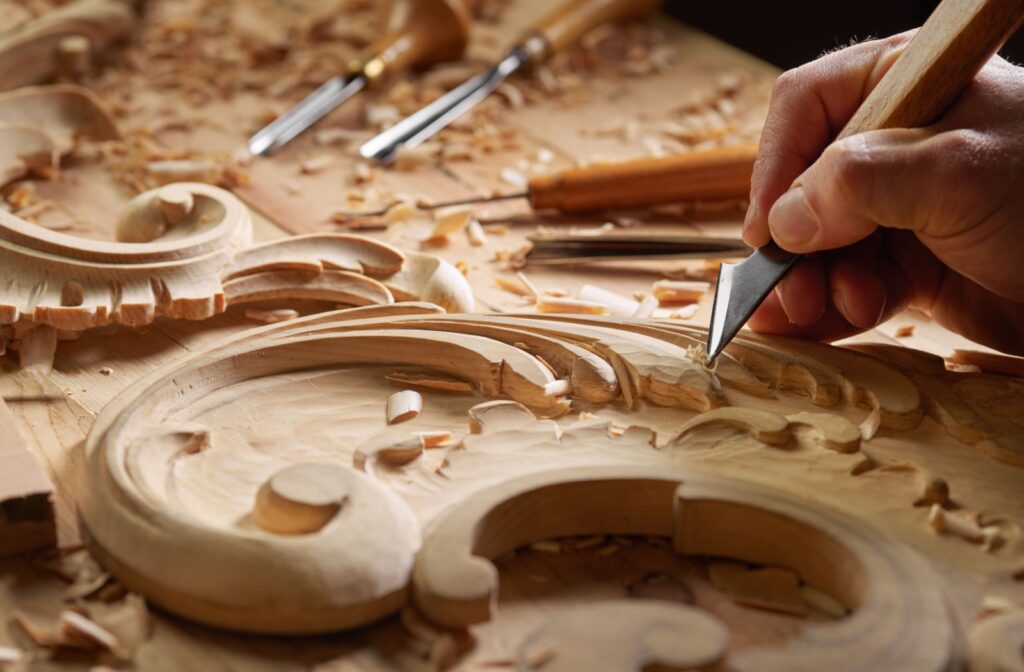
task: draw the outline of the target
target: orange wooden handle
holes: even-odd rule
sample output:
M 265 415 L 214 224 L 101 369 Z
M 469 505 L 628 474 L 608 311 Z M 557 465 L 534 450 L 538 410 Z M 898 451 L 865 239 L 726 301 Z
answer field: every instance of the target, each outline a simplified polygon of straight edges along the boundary
M 705 150 L 659 158 L 592 166 L 566 171 L 530 180 L 530 203 L 536 209 L 551 208 L 571 212 L 644 206 L 691 200 L 708 200 L 746 197 L 749 193 L 753 165 L 757 152 L 756 144 Z
M 372 81 L 384 76 L 412 68 L 424 68 L 440 62 L 456 60 L 463 55 L 468 40 L 471 18 L 472 0 L 393 0 L 390 8 L 385 35 L 371 47 L 372 56 L 363 67 L 364 74 Z
M 545 57 L 574 43 L 585 33 L 601 24 L 622 21 L 640 17 L 653 12 L 660 4 L 660 0 L 569 0 L 539 21 L 530 32 L 544 39 L 546 50 Z
M 975 77 L 977 73 L 1006 40 L 1024 23 L 1024 0 L 943 0 L 882 79 L 866 98 L 840 134 L 841 138 L 865 131 L 887 128 L 910 128 L 928 125 L 936 120 Z

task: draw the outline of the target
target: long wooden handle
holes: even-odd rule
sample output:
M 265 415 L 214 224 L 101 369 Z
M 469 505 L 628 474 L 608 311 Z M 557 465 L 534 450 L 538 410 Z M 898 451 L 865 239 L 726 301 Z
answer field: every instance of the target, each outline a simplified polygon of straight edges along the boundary
M 585 33 L 601 24 L 624 21 L 643 16 L 652 12 L 660 5 L 660 0 L 569 0 L 537 22 L 529 33 L 532 37 L 541 37 L 544 45 L 544 53 L 539 55 L 544 58 L 574 43 Z
M 393 0 L 389 12 L 385 36 L 372 45 L 370 50 L 373 55 L 362 67 L 363 72 L 372 82 L 387 74 L 391 74 L 411 68 L 424 68 L 436 63 L 455 60 L 461 57 L 468 41 L 471 19 L 471 11 L 475 0 Z
M 742 198 L 749 194 L 752 170 L 757 151 L 757 145 L 741 145 L 693 152 L 665 157 L 572 169 L 530 180 L 529 187 L 531 205 L 537 209 L 553 208 L 566 212 L 574 212 L 644 206 L 698 199 Z
M 909 128 L 923 126 L 934 122 L 971 82 L 982 67 L 1000 47 L 1024 22 L 1024 0 L 943 0 L 882 79 L 867 97 L 840 133 L 840 139 L 864 131 L 887 128 Z

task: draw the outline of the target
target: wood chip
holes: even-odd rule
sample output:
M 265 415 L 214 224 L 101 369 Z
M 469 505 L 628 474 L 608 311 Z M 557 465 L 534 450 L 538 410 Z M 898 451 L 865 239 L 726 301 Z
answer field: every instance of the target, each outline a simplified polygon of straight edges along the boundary
M 23 652 L 15 648 L 4 646 L 0 646 L 0 664 L 11 664 L 19 662 L 23 657 Z
M 749 569 L 740 563 L 729 561 L 714 561 L 709 564 L 708 569 L 709 577 L 714 585 L 725 593 L 738 604 L 799 616 L 806 616 L 807 609 L 799 589 L 799 577 L 790 570 L 774 567 Z
M 422 217 L 424 213 L 409 202 L 399 202 L 389 207 L 383 216 L 384 221 L 389 224 Z
M 487 245 L 487 236 L 481 224 L 473 218 L 469 223 L 466 230 L 467 237 L 470 244 L 475 247 L 481 247 Z
M 536 312 L 548 314 L 574 314 L 607 315 L 611 312 L 608 307 L 603 304 L 576 299 L 561 297 L 541 296 L 536 303 Z
M 434 228 L 431 235 L 432 239 L 446 238 L 451 235 L 466 228 L 472 219 L 472 209 L 467 206 L 455 206 L 446 208 L 440 208 L 434 211 L 433 215 L 434 223 Z
M 282 322 L 298 318 L 300 313 L 293 309 L 272 309 L 268 310 L 250 309 L 245 310 L 245 316 L 249 319 L 269 324 Z
M 898 338 L 905 338 L 910 337 L 914 334 L 915 325 L 911 324 L 899 326 L 895 332 L 895 336 Z
M 981 544 L 985 550 L 991 550 L 1000 546 L 1003 542 L 1002 533 L 996 525 L 984 526 L 979 525 L 978 520 L 963 512 L 951 512 L 944 510 L 940 504 L 933 504 L 929 512 L 928 521 L 932 528 L 940 534 L 947 533 L 952 534 L 970 542 Z
M 528 187 L 528 181 L 522 173 L 510 168 L 502 168 L 499 174 L 501 180 L 506 183 L 524 189 Z
M 975 366 L 983 371 L 1013 376 L 1024 379 L 1024 358 L 994 353 L 963 349 L 955 349 L 953 355 L 946 361 L 965 366 Z
M 300 169 L 303 174 L 314 174 L 322 172 L 331 166 L 335 161 L 335 157 L 328 154 L 321 154 L 304 160 L 300 165 Z
M 453 437 L 451 432 L 442 430 L 426 431 L 417 433 L 425 449 L 431 449 L 441 447 L 450 443 Z
M 525 285 L 518 279 L 512 279 L 499 276 L 495 278 L 495 282 L 496 286 L 503 290 L 521 297 L 534 298 L 535 294 L 530 288 Z
M 417 392 L 413 390 L 404 390 L 395 393 L 390 396 L 387 401 L 387 421 L 389 425 L 406 421 L 416 417 L 422 410 L 422 396 Z
M 65 611 L 60 614 L 59 621 L 62 633 L 70 639 L 80 641 L 83 645 L 114 652 L 119 650 L 119 642 L 115 636 L 88 618 L 74 611 Z
M 641 304 L 633 299 L 622 296 L 614 292 L 595 286 L 587 284 L 580 288 L 579 295 L 580 299 L 602 304 L 607 306 L 611 315 L 622 317 L 630 317 L 635 316 Z
M 706 282 L 690 281 L 661 280 L 654 283 L 652 287 L 652 293 L 662 304 L 669 303 L 691 303 L 699 301 L 710 289 L 710 284 Z

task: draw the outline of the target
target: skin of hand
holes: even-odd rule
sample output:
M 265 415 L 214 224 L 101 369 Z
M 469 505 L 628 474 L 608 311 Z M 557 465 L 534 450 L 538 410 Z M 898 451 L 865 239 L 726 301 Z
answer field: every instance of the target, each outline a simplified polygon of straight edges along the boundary
M 775 84 L 753 174 L 750 206 L 745 219 L 743 237 L 754 248 L 773 240 L 786 250 L 811 254 L 796 265 L 760 307 L 748 324 L 756 331 L 832 340 L 870 329 L 907 306 L 927 311 L 940 324 L 970 339 L 1008 353 L 1024 355 L 1024 69 L 995 56 L 938 122 L 925 128 L 878 130 L 831 142 L 913 36 L 907 33 L 848 47 L 783 74 Z

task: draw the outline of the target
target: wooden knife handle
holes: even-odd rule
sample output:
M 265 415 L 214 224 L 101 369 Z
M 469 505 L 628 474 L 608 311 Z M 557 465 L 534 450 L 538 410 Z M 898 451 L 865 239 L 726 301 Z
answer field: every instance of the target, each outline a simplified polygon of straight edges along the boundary
M 870 130 L 889 128 L 910 128 L 928 125 L 936 120 L 971 82 L 982 67 L 1000 47 L 1024 22 L 1024 0 L 943 0 L 889 70 L 867 97 L 840 133 L 839 138 Z
M 749 193 L 752 170 L 757 151 L 756 144 L 703 150 L 660 158 L 646 159 L 567 170 L 531 180 L 529 184 L 530 202 L 535 209 L 553 208 L 566 212 L 575 212 L 644 206 L 699 199 L 745 198 Z
M 476 0 L 393 0 L 390 6 L 386 27 L 385 36 L 371 46 L 372 56 L 361 67 L 363 74 L 372 82 L 388 75 L 412 68 L 424 68 L 437 63 L 456 60 L 462 56 L 468 41 L 471 19 L 471 12 Z
M 528 33 L 526 44 L 536 44 L 530 38 L 542 37 L 543 53 L 534 53 L 534 57 L 541 60 L 574 43 L 585 33 L 601 24 L 624 21 L 640 17 L 653 12 L 660 4 L 660 0 L 568 0 L 538 22 Z

